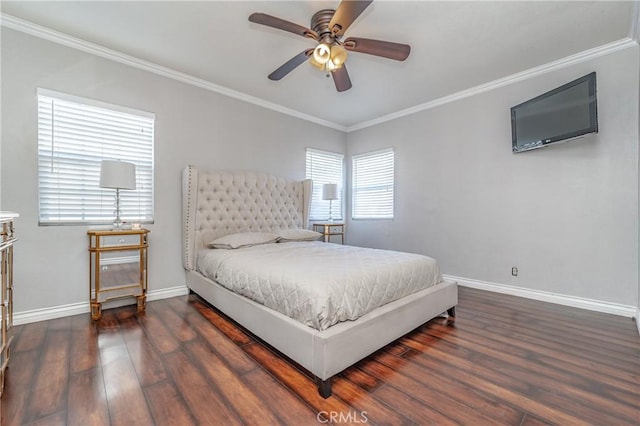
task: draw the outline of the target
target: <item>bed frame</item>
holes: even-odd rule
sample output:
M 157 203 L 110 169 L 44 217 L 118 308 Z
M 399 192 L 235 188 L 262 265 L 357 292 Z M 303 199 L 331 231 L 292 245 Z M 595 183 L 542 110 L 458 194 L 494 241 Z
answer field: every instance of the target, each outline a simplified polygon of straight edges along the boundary
M 186 271 L 186 281 L 189 288 L 235 321 L 315 375 L 320 394 L 327 399 L 331 394 L 331 377 L 445 311 L 454 316 L 457 302 L 457 283 L 446 281 L 378 308 L 354 321 L 341 322 L 322 331 L 311 328 L 282 314 L 228 290 L 195 270 L 195 255 L 210 241 L 221 236 L 238 232 L 264 232 L 277 229 L 308 228 L 308 215 L 313 183 L 309 180 L 295 182 L 263 173 L 245 172 L 198 171 L 195 166 L 187 166 L 183 172 L 183 265 Z

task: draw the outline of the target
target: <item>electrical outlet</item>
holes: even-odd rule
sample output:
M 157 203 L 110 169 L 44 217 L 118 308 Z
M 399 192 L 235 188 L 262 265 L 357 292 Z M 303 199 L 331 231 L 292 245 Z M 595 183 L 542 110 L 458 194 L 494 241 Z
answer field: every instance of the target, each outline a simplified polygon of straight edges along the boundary
M 102 272 L 103 271 L 107 271 L 108 270 L 108 266 L 104 265 L 101 267 Z
M 518 268 L 514 266 L 513 265 L 511 273 L 513 277 L 514 276 L 518 276 Z

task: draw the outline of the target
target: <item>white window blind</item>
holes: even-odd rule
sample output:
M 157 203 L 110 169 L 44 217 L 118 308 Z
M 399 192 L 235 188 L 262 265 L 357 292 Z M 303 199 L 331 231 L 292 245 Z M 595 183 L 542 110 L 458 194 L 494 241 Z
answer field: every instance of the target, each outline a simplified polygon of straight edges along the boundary
M 306 179 L 313 179 L 313 192 L 310 209 L 310 220 L 327 220 L 329 216 L 330 201 L 322 199 L 322 185 L 328 183 L 333 183 L 337 184 L 338 199 L 332 201 L 332 216 L 334 220 L 342 220 L 343 180 L 343 166 L 344 158 L 342 154 L 335 153 L 311 149 L 306 149 Z
M 38 172 L 39 194 L 39 224 L 111 224 L 115 216 L 115 190 L 99 188 L 100 160 L 121 160 L 136 164 L 136 190 L 120 190 L 122 220 L 130 222 L 153 222 L 153 173 L 154 115 L 38 88 Z
M 386 150 L 352 156 L 352 219 L 391 219 L 394 215 L 394 152 L 391 148 Z

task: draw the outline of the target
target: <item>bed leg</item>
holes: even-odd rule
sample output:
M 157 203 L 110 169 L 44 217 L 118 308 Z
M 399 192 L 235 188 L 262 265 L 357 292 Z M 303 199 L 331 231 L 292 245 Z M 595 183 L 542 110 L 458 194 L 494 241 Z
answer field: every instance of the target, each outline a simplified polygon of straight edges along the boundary
M 456 306 L 452 307 L 447 310 L 447 314 L 452 317 L 454 317 L 456 316 L 455 307 Z
M 330 379 L 324 380 L 317 378 L 316 377 L 316 382 L 318 386 L 318 390 L 320 395 L 325 399 L 329 398 L 332 394 L 331 383 Z

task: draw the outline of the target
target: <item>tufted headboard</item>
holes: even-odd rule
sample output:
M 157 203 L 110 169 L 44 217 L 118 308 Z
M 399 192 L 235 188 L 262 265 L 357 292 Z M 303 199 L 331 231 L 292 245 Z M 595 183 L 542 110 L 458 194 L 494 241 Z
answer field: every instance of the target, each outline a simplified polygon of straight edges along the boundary
M 243 171 L 200 171 L 194 166 L 188 166 L 183 170 L 182 183 L 183 227 L 183 265 L 186 270 L 195 269 L 195 254 L 209 242 L 221 236 L 239 232 L 264 232 L 280 229 L 307 228 L 312 187 L 312 180 L 296 181 L 288 181 L 282 178 L 262 173 Z

